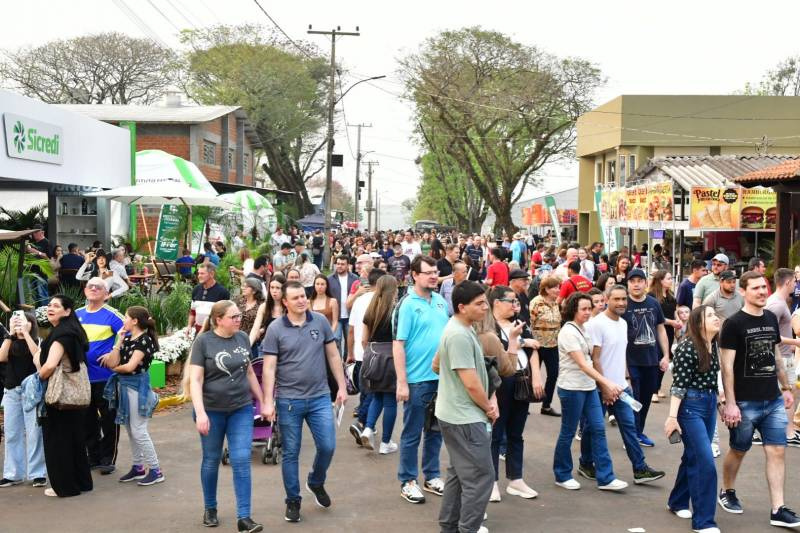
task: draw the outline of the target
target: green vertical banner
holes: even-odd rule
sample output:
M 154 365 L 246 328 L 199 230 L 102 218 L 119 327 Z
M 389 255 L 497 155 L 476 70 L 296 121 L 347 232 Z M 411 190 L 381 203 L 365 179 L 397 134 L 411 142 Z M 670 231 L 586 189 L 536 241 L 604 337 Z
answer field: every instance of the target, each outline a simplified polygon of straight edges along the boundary
M 181 213 L 178 205 L 164 205 L 161 209 L 156 239 L 155 255 L 158 259 L 173 261 L 177 259 L 179 255 L 180 238 L 179 231 Z
M 555 201 L 552 196 L 545 196 L 545 203 L 549 213 L 556 237 L 556 244 L 559 245 L 561 244 L 561 234 L 560 223 L 558 218 L 558 214 Z

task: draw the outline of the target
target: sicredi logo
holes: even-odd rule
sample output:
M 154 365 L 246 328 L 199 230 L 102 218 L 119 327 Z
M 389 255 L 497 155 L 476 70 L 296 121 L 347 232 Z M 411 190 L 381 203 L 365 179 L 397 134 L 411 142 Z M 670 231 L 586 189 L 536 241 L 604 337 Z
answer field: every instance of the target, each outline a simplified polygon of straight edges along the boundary
M 63 134 L 61 128 L 55 125 L 46 123 L 29 118 L 5 112 L 4 117 L 7 152 L 9 157 L 59 164 L 63 164 L 62 141 Z

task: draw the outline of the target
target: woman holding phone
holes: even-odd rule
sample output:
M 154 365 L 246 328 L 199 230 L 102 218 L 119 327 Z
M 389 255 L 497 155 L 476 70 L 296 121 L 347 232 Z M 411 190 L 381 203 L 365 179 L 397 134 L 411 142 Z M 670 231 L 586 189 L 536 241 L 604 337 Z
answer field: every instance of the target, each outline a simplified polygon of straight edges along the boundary
M 668 501 L 668 509 L 680 518 L 692 519 L 692 529 L 706 533 L 719 533 L 715 518 L 717 491 L 717 475 L 711 448 L 711 443 L 714 432 L 717 403 L 717 376 L 720 369 L 717 341 L 721 323 L 712 306 L 702 305 L 693 309 L 689 316 L 687 337 L 678 345 L 673 358 L 673 377 L 669 414 L 664 426 L 665 433 L 671 442 L 683 441 L 684 449 L 676 480 Z

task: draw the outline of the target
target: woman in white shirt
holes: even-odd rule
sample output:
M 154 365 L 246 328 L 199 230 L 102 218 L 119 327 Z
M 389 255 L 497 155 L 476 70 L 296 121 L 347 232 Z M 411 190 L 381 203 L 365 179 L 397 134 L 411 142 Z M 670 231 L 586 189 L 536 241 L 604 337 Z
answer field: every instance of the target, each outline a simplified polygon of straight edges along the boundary
M 605 435 L 604 420 L 597 384 L 601 386 L 605 395 L 611 400 L 616 400 L 623 389 L 599 373 L 593 366 L 591 355 L 592 342 L 584 326 L 591 316 L 593 306 L 591 298 L 586 293 L 575 292 L 567 299 L 562 312 L 564 323 L 558 335 L 559 371 L 557 390 L 562 409 L 561 427 L 555 450 L 553 469 L 557 486 L 570 490 L 580 489 L 581 485 L 572 476 L 573 465 L 571 446 L 580 420 L 584 417 L 591 428 L 592 454 L 596 470 L 596 479 L 600 490 L 618 491 L 627 487 L 627 483 L 615 478 Z

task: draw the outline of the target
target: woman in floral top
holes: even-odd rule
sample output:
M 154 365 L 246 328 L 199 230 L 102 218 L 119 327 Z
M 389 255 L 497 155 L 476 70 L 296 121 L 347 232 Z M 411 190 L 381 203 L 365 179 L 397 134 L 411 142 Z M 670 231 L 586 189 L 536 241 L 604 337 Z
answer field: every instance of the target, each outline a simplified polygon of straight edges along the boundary
M 534 298 L 530 305 L 531 329 L 534 339 L 540 344 L 538 349 L 540 362 L 544 362 L 547 375 L 545 385 L 545 396 L 542 403 L 541 413 L 550 416 L 560 416 L 559 412 L 551 407 L 559 370 L 558 349 L 558 335 L 561 324 L 561 315 L 557 301 L 560 288 L 560 279 L 555 276 L 548 276 L 541 281 L 539 289 L 539 295 Z
M 685 446 L 676 480 L 668 501 L 668 509 L 681 518 L 691 518 L 694 531 L 718 531 L 715 516 L 717 489 L 717 475 L 711 448 L 711 443 L 714 432 L 717 403 L 717 376 L 720 369 L 717 340 L 721 322 L 711 306 L 701 305 L 691 311 L 688 322 L 688 335 L 678 346 L 673 357 L 673 379 L 669 415 L 664 426 L 667 437 L 678 431 Z

